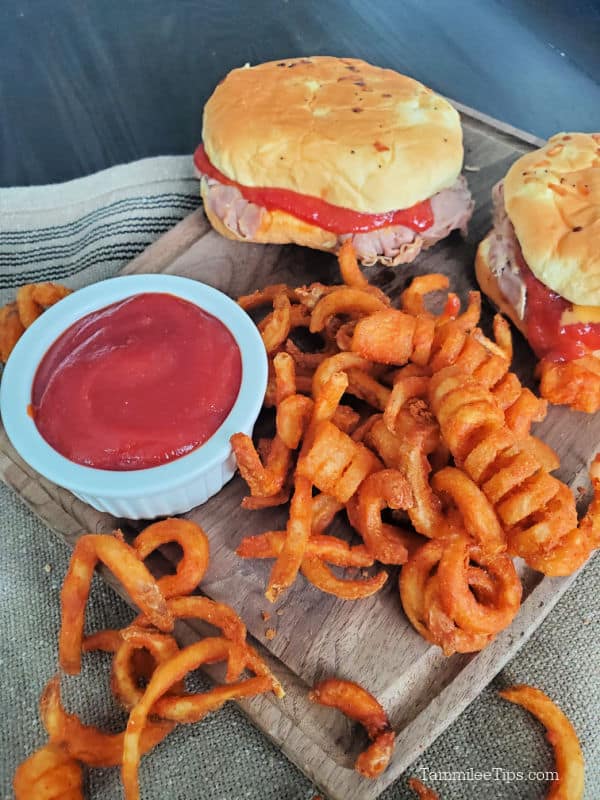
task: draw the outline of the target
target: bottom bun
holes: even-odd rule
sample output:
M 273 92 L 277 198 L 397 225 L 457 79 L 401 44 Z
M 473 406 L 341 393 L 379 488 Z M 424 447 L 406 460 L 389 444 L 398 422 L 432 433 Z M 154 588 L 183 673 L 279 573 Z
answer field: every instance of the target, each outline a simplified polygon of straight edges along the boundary
M 515 309 L 509 302 L 501 291 L 496 278 L 491 269 L 489 261 L 489 254 L 493 232 L 490 232 L 481 242 L 477 250 L 475 262 L 475 271 L 477 280 L 482 291 L 498 309 L 502 313 L 509 318 L 521 333 L 527 338 L 524 320 L 520 319 Z
M 291 215 L 279 210 L 269 211 L 264 211 L 259 229 L 252 238 L 246 238 L 229 229 L 218 216 L 214 214 L 207 200 L 205 184 L 202 180 L 201 187 L 201 193 L 207 218 L 215 230 L 225 237 L 237 241 L 278 244 L 293 244 L 326 251 L 336 251 L 338 244 L 338 239 L 337 235 L 321 228 L 302 221 Z

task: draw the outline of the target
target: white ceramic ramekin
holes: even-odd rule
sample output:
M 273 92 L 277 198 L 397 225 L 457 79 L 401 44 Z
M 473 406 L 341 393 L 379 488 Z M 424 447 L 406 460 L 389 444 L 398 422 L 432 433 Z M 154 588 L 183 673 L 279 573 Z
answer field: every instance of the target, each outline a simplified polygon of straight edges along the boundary
M 98 510 L 129 519 L 151 518 L 184 512 L 203 503 L 222 488 L 235 472 L 235 463 L 229 440 L 235 432 L 251 433 L 263 401 L 267 380 L 267 357 L 261 337 L 249 316 L 230 298 L 209 286 L 186 278 L 168 275 L 135 275 L 102 281 L 73 293 L 46 311 L 23 335 L 14 349 L 5 367 L 0 388 L 0 409 L 4 426 L 10 440 L 21 457 L 40 474 L 71 492 Z M 219 319 L 231 332 L 241 352 L 242 376 L 240 391 L 230 413 L 214 435 L 195 451 L 159 467 L 128 471 L 102 470 L 79 465 L 63 457 L 44 440 L 27 411 L 36 370 L 43 356 L 61 334 L 83 316 L 133 295 L 148 292 L 173 294 L 195 304 Z

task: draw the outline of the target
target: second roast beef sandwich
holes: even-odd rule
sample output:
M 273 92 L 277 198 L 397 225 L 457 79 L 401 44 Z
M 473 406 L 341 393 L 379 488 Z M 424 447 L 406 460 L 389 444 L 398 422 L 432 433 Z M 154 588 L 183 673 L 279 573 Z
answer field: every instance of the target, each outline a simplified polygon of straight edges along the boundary
M 461 172 L 463 156 L 462 133 L 458 112 L 444 99 L 411 78 L 353 59 L 317 57 L 278 61 L 232 70 L 216 89 L 204 108 L 202 143 L 194 155 L 206 212 L 215 229 L 229 238 L 262 243 L 293 243 L 334 252 L 345 239 L 351 238 L 359 258 L 367 265 L 380 261 L 390 266 L 412 261 L 421 249 L 429 247 L 456 229 L 464 230 L 472 212 L 472 200 Z
M 552 402 L 569 404 L 575 409 L 591 412 L 600 409 L 600 134 L 562 133 L 554 136 L 541 148 L 525 155 L 512 165 L 507 174 L 493 189 L 494 227 L 479 246 L 476 262 L 477 277 L 482 289 L 504 313 L 508 315 L 525 336 L 540 361 L 541 394 Z

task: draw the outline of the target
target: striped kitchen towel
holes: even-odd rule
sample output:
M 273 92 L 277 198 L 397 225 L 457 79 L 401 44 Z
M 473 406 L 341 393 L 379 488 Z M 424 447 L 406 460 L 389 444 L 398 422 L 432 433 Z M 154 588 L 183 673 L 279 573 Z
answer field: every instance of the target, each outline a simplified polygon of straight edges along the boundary
M 15 288 L 24 283 L 54 281 L 76 288 L 111 276 L 169 228 L 200 205 L 198 180 L 194 175 L 192 158 L 187 156 L 165 156 L 114 167 L 94 175 L 57 185 L 7 189 L 0 191 L 0 305 L 14 299 Z

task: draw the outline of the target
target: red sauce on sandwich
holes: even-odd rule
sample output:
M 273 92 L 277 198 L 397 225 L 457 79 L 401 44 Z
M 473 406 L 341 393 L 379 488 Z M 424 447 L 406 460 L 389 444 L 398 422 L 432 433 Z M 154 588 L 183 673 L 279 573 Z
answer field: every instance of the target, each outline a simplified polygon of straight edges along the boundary
M 233 336 L 219 320 L 192 303 L 166 293 L 143 293 L 123 300 L 87 315 L 66 330 L 47 351 L 36 372 L 32 392 L 33 417 L 39 432 L 54 449 L 73 462 L 95 468 L 110 470 L 135 470 L 161 465 L 185 455 L 201 445 L 220 427 L 234 405 L 241 383 L 241 355 Z
M 526 287 L 527 297 L 525 315 L 526 336 L 537 357 L 556 362 L 570 361 L 586 355 L 595 350 L 600 350 L 600 323 L 583 323 L 560 325 L 563 312 L 572 309 L 572 304 L 536 278 L 526 263 L 519 247 L 517 253 L 517 261 Z
M 261 188 L 244 186 L 226 177 L 210 162 L 202 144 L 196 150 L 194 156 L 195 165 L 200 172 L 224 184 L 236 187 L 247 201 L 272 211 L 277 209 L 304 221 L 336 234 L 365 232 L 394 225 L 402 225 L 416 232 L 424 231 L 431 227 L 434 221 L 432 207 L 429 199 L 420 202 L 410 208 L 375 214 L 364 213 L 331 204 L 322 199 L 302 194 L 291 190 L 267 187 Z

